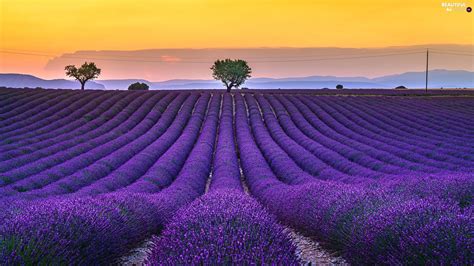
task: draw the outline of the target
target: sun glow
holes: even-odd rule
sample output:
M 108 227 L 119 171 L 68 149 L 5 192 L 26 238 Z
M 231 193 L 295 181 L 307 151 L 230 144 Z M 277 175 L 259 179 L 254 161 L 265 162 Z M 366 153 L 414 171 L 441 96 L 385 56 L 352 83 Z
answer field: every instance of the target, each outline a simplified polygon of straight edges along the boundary
M 57 53 L 80 50 L 102 50 L 113 49 L 128 50 L 150 48 L 253 47 L 279 47 L 283 46 L 298 47 L 330 46 L 337 47 L 367 47 L 440 43 L 473 44 L 472 14 L 465 12 L 447 12 L 440 2 L 431 0 L 411 1 L 400 0 L 326 1 L 241 0 L 237 1 L 203 0 L 164 0 L 158 1 L 106 0 L 102 1 L 86 0 L 71 2 L 59 0 L 1 0 L 1 48 L 45 51 Z
M 449 6 L 449 12 L 445 3 L 431 0 L 410 1 L 406 0 L 322 0 L 318 1 L 298 0 L 245 0 L 233 1 L 211 0 L 83 0 L 74 2 L 59 0 L 0 0 L 0 49 L 18 52 L 14 54 L 0 53 L 0 72 L 40 73 L 49 59 L 64 53 L 82 50 L 130 50 L 164 48 L 267 47 L 378 47 L 444 43 L 473 45 L 474 41 L 472 13 L 465 12 L 465 6 L 472 6 L 472 2 L 465 2 L 463 7 Z M 178 62 L 180 57 L 164 57 L 165 62 Z M 24 51 L 51 55 L 47 56 L 24 55 Z

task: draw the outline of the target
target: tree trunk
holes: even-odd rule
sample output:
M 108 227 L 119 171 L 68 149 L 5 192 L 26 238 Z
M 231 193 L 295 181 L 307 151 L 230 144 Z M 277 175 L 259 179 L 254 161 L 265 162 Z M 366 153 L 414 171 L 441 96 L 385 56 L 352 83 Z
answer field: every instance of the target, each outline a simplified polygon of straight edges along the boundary
M 81 83 L 81 90 L 84 90 L 85 88 L 85 82 L 83 83 Z
M 227 90 L 225 90 L 229 93 L 230 93 L 232 86 L 228 85 L 230 86 L 227 86 Z

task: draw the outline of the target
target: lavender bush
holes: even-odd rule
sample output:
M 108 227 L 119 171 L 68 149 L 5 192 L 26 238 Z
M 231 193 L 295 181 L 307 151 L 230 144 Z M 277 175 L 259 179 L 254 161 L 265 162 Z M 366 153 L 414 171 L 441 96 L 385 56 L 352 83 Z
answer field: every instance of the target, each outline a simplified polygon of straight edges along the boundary
M 433 91 L 429 94 L 444 97 L 418 97 L 419 91 L 371 90 L 315 91 L 253 91 L 226 93 L 215 91 L 106 92 L 102 91 L 40 90 L 0 88 L 0 265 L 60 264 L 111 264 L 154 235 L 154 247 L 147 262 L 151 264 L 295 264 L 294 248 L 279 224 L 283 224 L 337 252 L 352 264 L 422 265 L 474 265 L 473 221 L 474 169 L 474 107 L 470 91 L 458 90 Z
M 472 177 L 466 182 L 470 185 L 466 193 L 461 193 L 454 197 L 446 199 L 446 195 L 454 195 L 448 192 L 452 189 L 430 190 L 414 194 L 400 193 L 406 189 L 409 184 L 399 184 L 398 190 L 393 183 L 389 186 L 393 189 L 376 188 L 358 185 L 347 185 L 339 183 L 315 180 L 304 185 L 288 185 L 286 180 L 279 180 L 278 172 L 274 173 L 272 165 L 267 163 L 256 142 L 253 141 L 243 98 L 237 94 L 236 126 L 240 129 L 237 133 L 238 146 L 248 151 L 241 159 L 243 169 L 253 194 L 283 222 L 312 237 L 324 240 L 330 247 L 340 250 L 348 260 L 357 264 L 401 264 L 418 262 L 448 264 L 453 261 L 462 264 L 469 264 L 473 262 L 472 242 L 472 222 L 471 200 L 463 201 L 472 194 Z M 438 231 L 429 231 L 425 228 L 437 227 Z M 448 237 L 441 237 L 440 232 L 448 232 Z M 405 247 L 409 243 L 416 243 L 416 246 Z M 436 239 L 437 243 L 431 243 L 427 239 Z M 453 222 L 439 222 L 440 219 Z M 455 199 L 462 200 L 456 203 Z M 458 206 L 464 206 L 463 210 Z
M 277 224 L 274 218 L 270 215 L 253 199 L 239 191 L 221 190 L 206 195 L 198 199 L 185 208 L 179 211 L 166 228 L 161 236 L 153 239 L 153 246 L 150 254 L 147 259 L 146 265 L 193 265 L 198 264 L 211 265 L 234 264 L 256 265 L 269 264 L 295 265 L 298 263 L 295 253 L 295 248 L 281 226 Z
M 10 215 L 3 217 L 3 221 L 0 227 L 0 264 L 5 265 L 98 264 L 112 261 L 138 243 L 146 236 L 159 230 L 159 210 L 147 196 L 126 194 L 111 195 L 93 198 L 52 199 L 36 202 L 23 202 L 15 204 L 10 211 Z

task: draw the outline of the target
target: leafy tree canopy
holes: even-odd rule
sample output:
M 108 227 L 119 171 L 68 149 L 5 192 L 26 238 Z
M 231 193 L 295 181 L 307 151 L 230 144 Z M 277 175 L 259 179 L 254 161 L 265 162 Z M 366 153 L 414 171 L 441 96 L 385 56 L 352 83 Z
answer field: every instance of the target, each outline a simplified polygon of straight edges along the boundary
M 78 68 L 74 65 L 69 65 L 65 67 L 66 75 L 72 77 L 73 77 L 81 83 L 81 90 L 84 90 L 85 83 L 90 80 L 97 78 L 100 74 L 101 73 L 101 69 L 97 68 L 97 67 L 94 62 L 87 63 L 86 61 L 80 68 Z
M 248 65 L 246 61 L 238 59 L 236 60 L 227 59 L 223 60 L 217 60 L 211 68 L 213 78 L 217 80 L 221 80 L 227 88 L 228 93 L 232 87 L 238 87 L 244 83 L 246 79 L 251 78 L 251 69 Z
M 145 83 L 136 82 L 136 83 L 131 84 L 128 88 L 128 90 L 148 90 L 149 88 L 149 86 Z

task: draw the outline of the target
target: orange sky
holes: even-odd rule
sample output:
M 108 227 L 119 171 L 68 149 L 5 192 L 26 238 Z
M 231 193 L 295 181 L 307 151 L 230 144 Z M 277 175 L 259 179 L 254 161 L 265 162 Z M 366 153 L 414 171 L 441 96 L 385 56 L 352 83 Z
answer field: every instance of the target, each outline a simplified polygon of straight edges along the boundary
M 76 1 L 52 0 L 0 0 L 0 50 L 12 49 L 56 55 L 79 50 L 131 50 L 153 48 L 253 47 L 375 47 L 437 43 L 474 44 L 472 12 L 467 14 L 464 7 L 449 12 L 440 4 L 444 1 L 428 0 L 312 0 L 140 0 L 84 0 Z M 0 53 L 0 72 L 11 72 L 23 69 L 30 70 L 43 67 L 48 58 Z M 469 7 L 473 1 L 462 1 Z

